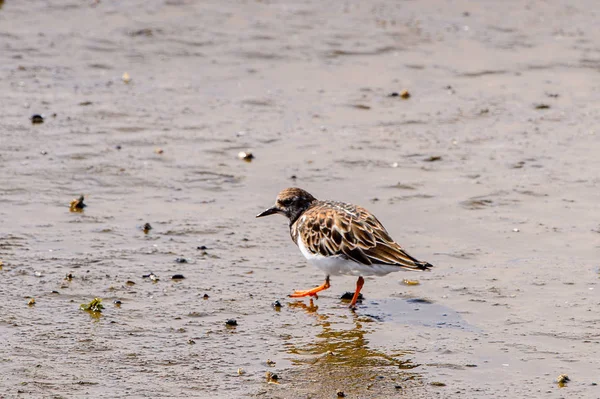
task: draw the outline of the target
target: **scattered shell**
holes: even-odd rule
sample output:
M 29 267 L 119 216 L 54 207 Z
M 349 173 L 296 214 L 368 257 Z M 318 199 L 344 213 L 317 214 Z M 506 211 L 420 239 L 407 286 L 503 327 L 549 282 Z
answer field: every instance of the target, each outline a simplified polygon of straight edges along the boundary
M 159 279 L 153 272 L 149 272 L 151 273 L 141 276 L 144 278 L 148 278 L 153 281 L 155 282 L 159 281 Z
M 277 374 L 272 373 L 268 371 L 267 371 L 265 375 L 268 383 L 278 383 L 279 378 Z
M 234 327 L 238 325 L 237 321 L 234 319 L 231 319 L 227 320 L 225 324 L 230 327 Z
M 237 373 L 238 375 L 242 375 L 246 373 L 245 372 L 243 368 L 238 368 Z
M 516 232 L 520 232 L 520 229 L 516 228 L 512 228 L 514 229 L 511 231 Z
M 31 116 L 30 119 L 33 125 L 34 124 L 40 124 L 44 122 L 44 118 L 43 115 L 37 114 L 35 114 Z
M 342 390 L 338 390 L 336 393 L 337 397 L 342 397 L 342 398 L 346 396 L 345 394 Z
M 405 285 L 410 286 L 420 285 L 420 282 L 417 280 L 411 280 L 405 279 L 401 282 Z
M 250 162 L 255 158 L 252 152 L 247 151 L 245 152 L 243 151 L 238 153 L 238 158 L 243 160 L 247 162 Z
M 145 223 L 143 226 L 143 231 L 145 234 L 149 234 L 148 233 L 152 228 L 153 227 L 149 224 L 151 223 Z
M 70 212 L 82 212 L 85 207 L 87 206 L 84 202 L 84 195 L 81 195 L 78 199 L 73 199 L 70 203 Z
M 132 286 L 136 284 L 134 281 L 128 280 L 125 284 L 129 286 Z
M 28 302 L 28 306 L 32 306 L 35 305 L 36 301 L 35 302 L 35 298 L 31 298 Z
M 126 71 L 122 76 L 122 78 L 123 82 L 127 84 L 132 80 L 130 76 Z
M 425 162 L 433 162 L 442 160 L 442 157 L 440 156 L 431 156 L 429 157 L 424 159 Z
M 157 148 L 153 151 L 157 154 L 159 154 L 159 155 L 164 153 L 164 150 L 161 148 Z
M 189 339 L 188 342 L 188 344 L 192 345 L 196 343 L 193 339 Z
M 403 99 L 407 99 L 411 97 L 411 95 L 408 90 L 404 89 L 406 90 L 404 90 L 400 93 L 400 97 Z
M 276 362 L 271 360 L 272 359 L 267 359 L 266 364 L 266 365 L 270 367 L 274 367 L 276 364 Z
M 570 382 L 570 378 L 566 374 L 562 374 L 557 377 L 556 382 L 558 383 L 559 387 L 563 387 L 567 384 L 566 383 Z
M 441 382 L 437 382 L 435 381 L 430 383 L 431 386 L 442 387 L 446 386 L 446 384 Z
M 180 280 L 185 279 L 185 276 L 182 274 L 176 274 L 171 277 L 173 281 L 174 280 Z
M 74 278 L 73 277 L 72 273 L 68 273 L 65 277 L 64 280 L 70 281 Z

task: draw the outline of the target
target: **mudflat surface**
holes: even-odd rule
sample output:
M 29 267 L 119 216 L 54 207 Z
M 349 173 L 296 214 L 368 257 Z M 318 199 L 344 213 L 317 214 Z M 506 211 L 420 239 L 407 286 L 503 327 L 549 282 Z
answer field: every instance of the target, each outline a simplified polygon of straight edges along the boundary
M 599 398 L 600 341 L 599 287 L 600 201 L 600 64 L 599 7 L 596 1 L 499 1 L 305 2 L 85 1 L 9 1 L 0 2 L 0 183 L 0 397 L 181 398 L 333 398 L 340 389 L 350 398 L 412 397 L 466 398 Z M 363 302 L 353 314 L 338 297 L 354 288 L 355 278 L 338 277 L 316 301 L 288 300 L 287 293 L 321 284 L 324 276 L 307 264 L 290 239 L 284 218 L 254 219 L 255 215 L 272 204 L 279 189 L 298 185 L 319 198 L 348 201 L 368 207 L 411 254 L 436 265 L 431 273 L 406 273 L 366 279 Z M 98 296 L 106 307 L 97 318 L 78 308 Z M 70 213 L 68 203 L 83 193 L 88 207 L 81 213 Z M 256 157 L 251 163 L 238 159 L 237 153 L 250 149 Z M 553 381 L 562 372 L 572 379 L 563 389 Z M 277 373 L 279 384 L 267 383 L 265 372 Z M 28 118 L 44 113 L 45 122 L 33 125 Z M 419 280 L 419 285 L 403 285 L 404 278 Z M 227 319 L 237 319 L 238 327 L 226 327 Z M 389 96 L 407 89 L 411 97 Z M 154 227 L 146 234 L 141 230 L 145 222 Z M 142 277 L 153 271 L 159 281 Z

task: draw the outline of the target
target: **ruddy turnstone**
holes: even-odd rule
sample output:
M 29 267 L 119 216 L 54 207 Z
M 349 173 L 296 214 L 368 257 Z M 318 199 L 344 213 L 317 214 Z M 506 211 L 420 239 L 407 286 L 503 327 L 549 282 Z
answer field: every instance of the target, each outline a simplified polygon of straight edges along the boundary
M 347 275 L 358 276 L 356 288 L 350 307 L 354 308 L 364 283 L 363 276 L 383 276 L 402 269 L 413 270 L 427 270 L 433 266 L 427 262 L 419 261 L 410 255 L 398 244 L 390 236 L 378 219 L 364 208 L 352 204 L 333 201 L 320 201 L 301 188 L 286 188 L 279 193 L 274 206 L 256 216 L 261 217 L 279 213 L 286 216 L 289 220 L 291 238 L 308 261 L 326 273 L 326 280 L 322 285 L 308 290 L 295 291 L 290 297 L 317 296 L 318 292 L 330 288 L 330 275 Z

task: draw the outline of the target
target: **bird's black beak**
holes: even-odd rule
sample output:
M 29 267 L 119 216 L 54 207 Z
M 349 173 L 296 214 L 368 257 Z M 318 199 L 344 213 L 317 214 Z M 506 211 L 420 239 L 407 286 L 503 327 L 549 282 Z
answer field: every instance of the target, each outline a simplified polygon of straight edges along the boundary
M 266 216 L 274 214 L 279 212 L 279 209 L 275 207 L 270 207 L 272 208 L 267 209 L 261 213 L 256 216 L 257 218 Z

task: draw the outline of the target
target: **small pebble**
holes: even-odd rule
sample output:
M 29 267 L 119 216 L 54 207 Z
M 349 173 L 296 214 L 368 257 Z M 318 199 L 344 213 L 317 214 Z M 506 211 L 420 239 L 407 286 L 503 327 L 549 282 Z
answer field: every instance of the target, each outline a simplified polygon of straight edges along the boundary
M 116 145 L 115 148 L 117 150 L 121 150 L 122 148 L 122 146 L 120 145 Z
M 397 97 L 401 95 L 397 92 L 393 92 L 388 95 L 390 97 Z
M 53 290 L 52 289 L 51 294 L 59 294 L 59 291 L 55 290 Z
M 179 257 L 175 259 L 175 262 L 178 263 L 186 263 L 188 262 L 187 259 L 180 257 Z
M 188 344 L 192 345 L 196 343 L 193 339 L 189 339 L 188 342 Z
M 184 275 L 182 274 L 176 274 L 172 276 L 172 280 L 180 280 L 185 279 Z
M 68 273 L 65 277 L 65 280 L 70 281 L 74 278 L 73 277 L 72 273 Z
M 237 321 L 234 319 L 230 319 L 226 321 L 226 325 L 229 326 L 233 327 L 238 325 Z
M 204 294 L 203 297 L 204 301 L 205 300 L 209 299 L 209 295 L 208 294 Z
M 123 82 L 127 84 L 131 81 L 131 77 L 130 76 L 126 71 L 122 76 L 122 78 Z
M 207 247 L 204 245 L 200 246 L 199 247 L 198 245 L 197 250 L 207 250 Z
M 282 307 L 281 303 L 277 300 L 276 301 L 272 303 L 272 307 L 274 307 L 276 309 L 280 309 Z
M 114 300 L 113 302 L 116 306 L 120 306 L 122 303 L 122 301 L 120 300 Z
M 143 232 L 146 234 L 148 234 L 149 231 L 152 230 L 152 225 L 151 227 L 150 223 L 145 223 L 143 226 Z
M 268 365 L 266 366 L 273 367 L 276 365 L 276 362 L 271 360 L 272 359 L 267 359 L 266 364 Z
M 352 300 L 354 293 L 352 292 L 345 292 L 340 298 L 340 299 L 345 300 Z M 362 293 L 359 293 L 359 295 L 357 299 L 357 301 L 362 301 L 363 299 L 363 297 Z
M 28 306 L 31 306 L 35 305 L 36 302 L 34 298 L 31 298 L 28 302 Z
M 242 375 L 246 373 L 245 372 L 243 368 L 238 368 L 237 373 L 238 375 Z
M 336 393 L 337 397 L 344 397 L 346 396 L 344 392 L 342 390 L 338 390 Z
M 516 228 L 515 228 L 511 231 L 516 232 L 520 232 L 520 229 Z
M 34 124 L 40 124 L 44 122 L 44 118 L 42 115 L 38 114 L 35 114 L 31 116 L 30 119 L 33 125 Z
M 406 90 L 404 90 L 400 93 L 400 97 L 403 99 L 407 99 L 411 97 L 411 95 L 408 90 L 404 89 Z
M 247 162 L 251 162 L 255 157 L 254 156 L 251 152 L 243 152 L 243 151 L 238 153 L 238 158 L 239 158 Z

